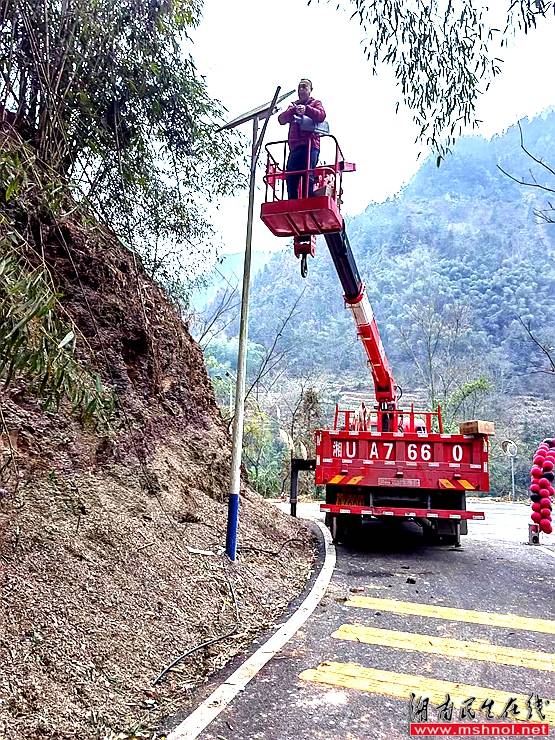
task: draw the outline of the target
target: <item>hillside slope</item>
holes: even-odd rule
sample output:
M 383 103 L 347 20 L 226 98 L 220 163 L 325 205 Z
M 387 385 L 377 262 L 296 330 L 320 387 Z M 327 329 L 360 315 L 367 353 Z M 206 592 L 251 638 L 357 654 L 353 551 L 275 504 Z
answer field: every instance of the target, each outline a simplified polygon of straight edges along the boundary
M 242 491 L 239 561 L 233 566 L 220 551 L 225 538 L 226 506 L 231 441 L 216 405 L 200 351 L 162 291 L 146 277 L 139 262 L 107 232 L 78 218 L 62 223 L 42 223 L 43 256 L 55 278 L 63 306 L 92 347 L 104 383 L 115 390 L 120 401 L 110 434 L 83 427 L 63 407 L 58 413 L 42 411 L 23 383 L 16 381 L 0 395 L 3 418 L 0 450 L 5 480 L 0 497 L 0 736 L 4 738 L 109 738 L 154 737 L 163 718 L 184 707 L 195 685 L 252 639 L 253 635 L 274 619 L 302 587 L 313 563 L 312 537 L 301 525 L 276 511 L 245 486 Z M 229 638 L 193 653 L 155 687 L 152 680 L 177 656 L 205 641 L 232 632 Z M 9 457 L 15 455 L 16 473 Z

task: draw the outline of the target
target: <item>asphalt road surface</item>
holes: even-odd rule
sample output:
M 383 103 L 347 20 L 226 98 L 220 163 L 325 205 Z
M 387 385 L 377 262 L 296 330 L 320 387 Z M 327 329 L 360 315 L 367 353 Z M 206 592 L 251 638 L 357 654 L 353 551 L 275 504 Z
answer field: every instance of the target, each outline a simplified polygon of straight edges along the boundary
M 488 708 L 492 718 L 499 718 L 507 706 L 520 710 L 519 719 L 541 720 L 538 707 L 551 725 L 555 725 L 555 638 L 554 537 L 544 538 L 544 547 L 527 545 L 528 508 L 517 504 L 473 503 L 467 507 L 486 511 L 486 522 L 471 521 L 461 549 L 424 545 L 419 527 L 409 521 L 394 527 L 371 521 L 359 541 L 337 548 L 337 567 L 325 597 L 303 628 L 201 735 L 202 740 L 287 740 L 300 738 L 383 739 L 408 738 L 410 694 L 429 700 L 428 721 L 437 719 L 437 705 L 453 702 L 452 722 L 458 721 L 464 701 L 471 709 Z M 300 506 L 300 516 L 318 516 L 316 505 Z M 501 719 L 515 719 L 511 712 Z

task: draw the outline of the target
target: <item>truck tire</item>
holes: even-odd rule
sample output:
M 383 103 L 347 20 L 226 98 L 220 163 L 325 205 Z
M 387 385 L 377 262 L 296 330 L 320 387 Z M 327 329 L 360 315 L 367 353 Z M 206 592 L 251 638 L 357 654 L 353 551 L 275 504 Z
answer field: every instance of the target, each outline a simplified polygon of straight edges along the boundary
M 423 540 L 426 545 L 437 545 L 440 541 L 440 537 L 436 526 L 422 525 L 422 530 Z
M 333 545 L 339 544 L 339 532 L 340 528 L 339 523 L 339 515 L 335 514 L 331 515 L 330 514 L 329 527 L 332 539 Z
M 459 536 L 455 534 L 445 534 L 440 536 L 440 544 L 447 546 L 456 547 L 460 547 L 461 545 Z
M 332 542 L 335 544 L 340 544 L 344 542 L 347 531 L 347 525 L 344 515 L 332 514 L 330 517 L 330 524 L 329 526 L 332 538 Z

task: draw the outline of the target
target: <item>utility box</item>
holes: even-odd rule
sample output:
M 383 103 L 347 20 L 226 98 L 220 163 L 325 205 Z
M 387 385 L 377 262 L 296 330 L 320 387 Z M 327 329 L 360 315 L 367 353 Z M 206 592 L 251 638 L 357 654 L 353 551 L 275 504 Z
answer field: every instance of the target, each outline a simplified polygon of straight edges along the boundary
M 334 191 L 334 186 L 332 183 L 328 183 L 316 189 L 314 189 L 313 194 L 314 197 L 323 196 L 329 197 L 333 197 Z
M 539 533 L 540 534 L 538 525 L 536 524 L 529 523 L 528 527 L 528 531 L 529 537 L 528 544 L 533 545 L 540 545 Z
M 494 422 L 481 420 L 472 420 L 472 421 L 459 422 L 459 428 L 460 434 L 466 435 L 467 434 L 479 434 L 491 436 L 495 434 L 495 427 Z

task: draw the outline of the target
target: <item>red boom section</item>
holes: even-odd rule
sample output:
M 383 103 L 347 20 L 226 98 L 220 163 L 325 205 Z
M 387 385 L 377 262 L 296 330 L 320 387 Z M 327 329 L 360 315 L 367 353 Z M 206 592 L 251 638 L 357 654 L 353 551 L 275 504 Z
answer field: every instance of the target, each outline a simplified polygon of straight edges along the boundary
M 372 308 L 366 295 L 364 285 L 361 293 L 355 300 L 351 301 L 345 296 L 346 305 L 351 309 L 358 333 L 364 347 L 372 373 L 374 383 L 376 400 L 379 404 L 386 403 L 394 403 L 396 399 L 396 391 L 394 378 L 383 346 Z

